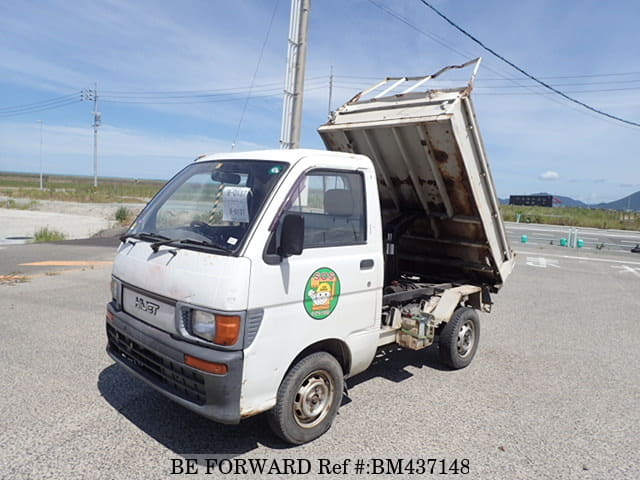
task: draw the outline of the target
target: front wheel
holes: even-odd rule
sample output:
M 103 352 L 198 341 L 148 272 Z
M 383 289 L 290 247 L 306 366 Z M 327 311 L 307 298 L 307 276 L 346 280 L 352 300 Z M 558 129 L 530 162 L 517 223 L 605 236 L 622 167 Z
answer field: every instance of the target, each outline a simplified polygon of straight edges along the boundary
M 317 352 L 304 358 L 291 368 L 282 382 L 278 391 L 276 406 L 269 413 L 269 423 L 272 430 L 282 439 L 293 444 L 302 444 L 318 438 L 329 429 L 336 415 L 341 402 L 344 378 L 341 366 L 333 356 L 325 352 Z
M 476 352 L 479 340 L 480 330 L 479 317 L 475 310 L 468 308 L 458 308 L 454 313 L 448 323 L 446 323 L 441 332 L 439 338 L 439 353 L 441 361 L 450 368 L 459 369 L 466 367 L 470 364 Z

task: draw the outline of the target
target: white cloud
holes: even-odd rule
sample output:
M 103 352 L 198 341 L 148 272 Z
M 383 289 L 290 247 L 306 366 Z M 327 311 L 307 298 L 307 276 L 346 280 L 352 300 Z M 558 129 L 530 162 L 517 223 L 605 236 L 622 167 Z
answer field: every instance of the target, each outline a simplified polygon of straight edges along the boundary
M 554 171 L 548 170 L 550 171 L 546 171 L 539 175 L 539 179 L 549 181 L 558 180 L 560 177 L 559 173 Z

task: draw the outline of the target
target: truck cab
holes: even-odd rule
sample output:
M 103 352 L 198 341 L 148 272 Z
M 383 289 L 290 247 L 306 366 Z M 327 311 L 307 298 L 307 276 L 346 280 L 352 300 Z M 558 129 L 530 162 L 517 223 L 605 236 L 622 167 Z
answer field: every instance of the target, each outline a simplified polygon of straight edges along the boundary
M 108 353 L 123 366 L 181 404 L 218 422 L 231 423 L 274 407 L 282 379 L 296 361 L 318 352 L 327 352 L 335 359 L 343 378 L 360 372 L 371 363 L 377 347 L 384 275 L 381 220 L 375 171 L 369 158 L 359 155 L 307 150 L 291 150 L 205 156 L 185 168 L 147 205 L 123 239 L 113 266 L 112 300 L 107 315 Z M 342 396 L 342 383 L 316 379 L 297 415 L 303 429 L 317 421 L 311 404 Z

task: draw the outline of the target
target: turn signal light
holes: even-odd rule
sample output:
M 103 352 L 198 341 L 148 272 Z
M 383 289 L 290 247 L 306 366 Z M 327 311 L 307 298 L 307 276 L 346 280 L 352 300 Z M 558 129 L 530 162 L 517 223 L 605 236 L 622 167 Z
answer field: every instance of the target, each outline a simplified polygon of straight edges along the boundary
M 233 345 L 237 342 L 240 330 L 240 316 L 234 316 L 220 315 L 216 314 L 216 329 L 215 336 L 213 341 L 215 344 L 228 346 L 229 345 Z
M 185 354 L 184 359 L 186 364 L 194 368 L 211 373 L 221 375 L 225 375 L 228 371 L 228 366 L 225 364 L 210 362 Z

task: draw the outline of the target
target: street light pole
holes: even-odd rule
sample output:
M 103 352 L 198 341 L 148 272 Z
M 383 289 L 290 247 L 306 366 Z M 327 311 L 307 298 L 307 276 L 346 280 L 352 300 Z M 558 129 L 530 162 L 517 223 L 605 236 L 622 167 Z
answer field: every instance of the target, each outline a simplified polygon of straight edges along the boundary
M 43 190 L 43 164 L 42 159 L 43 137 L 43 121 L 41 120 L 36 121 L 40 124 L 40 139 L 39 158 L 40 176 L 39 180 L 40 184 L 40 190 Z

